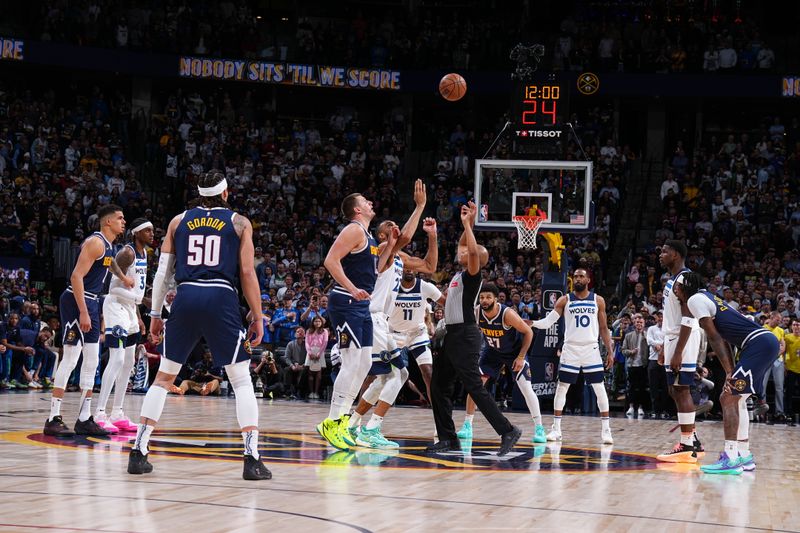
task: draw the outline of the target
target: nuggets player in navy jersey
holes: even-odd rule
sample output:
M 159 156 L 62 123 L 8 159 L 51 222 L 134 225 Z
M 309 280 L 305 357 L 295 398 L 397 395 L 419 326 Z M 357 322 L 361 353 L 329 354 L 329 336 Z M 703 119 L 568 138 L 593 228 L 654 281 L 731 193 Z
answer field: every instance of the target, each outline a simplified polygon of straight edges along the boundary
M 375 214 L 372 203 L 360 194 L 354 193 L 344 199 L 341 206 L 342 215 L 350 221 L 342 230 L 330 248 L 324 262 L 324 266 L 336 282 L 329 295 L 328 316 L 336 334 L 342 364 L 333 388 L 331 404 L 328 417 L 316 426 L 317 431 L 333 446 L 342 450 L 348 450 L 352 439 L 349 429 L 349 412 L 364 380 L 367 376 L 372 364 L 373 326 L 370 310 L 370 300 L 377 278 L 379 254 L 378 243 L 369 231 L 368 227 Z M 392 248 L 386 247 L 383 261 L 387 260 Z
M 499 290 L 494 283 L 484 283 L 479 294 L 478 324 L 483 336 L 483 345 L 479 361 L 481 376 L 484 385 L 491 379 L 497 379 L 505 366 L 506 371 L 513 373 L 514 381 L 524 397 L 535 426 L 533 443 L 546 443 L 546 438 L 538 398 L 532 388 L 530 366 L 527 360 L 527 354 L 533 339 L 533 331 L 513 309 L 498 302 Z M 466 409 L 466 418 L 464 424 L 457 434 L 459 438 L 472 438 L 472 422 L 476 408 L 474 401 L 468 395 Z
M 115 262 L 135 283 L 132 288 L 128 288 L 116 277 L 112 278 L 108 294 L 103 303 L 103 317 L 105 328 L 106 345 L 109 349 L 109 358 L 102 377 L 100 392 L 94 418 L 98 425 L 112 434 L 121 431 L 134 431 L 138 428 L 125 415 L 122 408 L 130 374 L 135 362 L 135 351 L 141 335 L 145 330 L 139 311 L 139 305 L 143 302 L 147 280 L 147 265 L 148 261 L 146 247 L 152 245 L 154 236 L 153 225 L 146 219 L 140 218 L 132 221 L 131 230 L 132 241 L 124 246 L 116 255 Z M 108 416 L 105 410 L 112 388 L 115 392 L 112 413 Z
M 741 474 L 743 470 L 751 471 L 755 469 L 755 462 L 749 447 L 749 418 L 746 406 L 747 397 L 752 394 L 757 395 L 762 392 L 763 377 L 779 356 L 780 345 L 778 340 L 770 331 L 745 317 L 718 297 L 704 290 L 701 277 L 695 273 L 685 273 L 682 284 L 677 284 L 674 290 L 680 302 L 687 307 L 693 318 L 698 320 L 726 374 L 725 384 L 720 397 L 724 421 L 724 449 L 716 463 L 700 467 L 702 471 L 711 474 Z M 736 346 L 740 350 L 738 363 L 734 363 L 729 344 Z
M 561 418 L 569 387 L 577 382 L 578 374 L 582 369 L 586 383 L 591 384 L 596 396 L 601 418 L 601 439 L 603 444 L 614 444 L 609 422 L 609 402 L 604 383 L 604 366 L 599 350 L 598 337 L 601 338 L 607 350 L 605 369 L 610 369 L 614 362 L 614 353 L 610 334 L 607 324 L 605 302 L 603 298 L 588 289 L 589 278 L 587 270 L 578 267 L 573 274 L 573 292 L 560 297 L 556 302 L 554 309 L 544 318 L 533 322 L 533 327 L 546 330 L 558 321 L 563 315 L 565 324 L 564 342 L 560 357 L 559 380 L 554 399 L 554 419 L 552 428 L 547 437 L 547 441 L 562 441 Z
M 258 450 L 258 407 L 249 370 L 250 356 L 248 347 L 260 344 L 263 334 L 263 326 L 259 287 L 254 266 L 254 251 L 251 222 L 233 211 L 227 202 L 228 190 L 224 174 L 211 170 L 200 179 L 198 189 L 200 197 L 192 202 L 188 210 L 171 220 L 162 246 L 158 269 L 153 281 L 151 308 L 151 334 L 158 336 L 163 332 L 159 371 L 142 404 L 140 424 L 129 459 L 128 471 L 131 475 L 151 472 L 153 468 L 147 459 L 150 436 L 161 416 L 168 390 L 189 355 L 201 338 L 205 339 L 216 365 L 224 367 L 235 394 L 236 410 L 244 444 L 243 478 L 247 480 L 271 479 L 271 474 L 261 461 Z M 173 277 L 178 286 L 168 320 L 163 324 L 160 315 L 168 287 Z M 236 283 L 241 282 L 243 295 L 249 307 L 250 331 L 243 330 Z
M 69 436 L 73 434 L 64 423 L 60 413 L 61 404 L 67 382 L 82 353 L 83 357 L 80 374 L 81 399 L 79 416 L 75 426 L 75 434 L 102 436 L 109 434 L 96 424 L 91 414 L 91 399 L 95 376 L 99 360 L 100 310 L 99 300 L 105 289 L 109 271 L 120 278 L 129 289 L 134 286 L 134 280 L 126 276 L 114 261 L 112 242 L 125 231 L 125 219 L 121 208 L 115 205 L 106 205 L 98 211 L 100 230 L 93 233 L 83 241 L 78 259 L 70 278 L 70 284 L 61 296 L 59 305 L 63 330 L 63 357 L 55 373 L 50 415 L 44 426 L 44 434 L 52 436 Z

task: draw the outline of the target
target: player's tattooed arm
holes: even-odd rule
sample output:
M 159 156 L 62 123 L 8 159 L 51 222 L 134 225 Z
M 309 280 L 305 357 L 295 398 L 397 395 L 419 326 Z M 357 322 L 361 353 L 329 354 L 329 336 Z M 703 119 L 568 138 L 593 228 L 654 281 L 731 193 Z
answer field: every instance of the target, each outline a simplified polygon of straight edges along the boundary
M 135 281 L 131 278 L 125 275 L 125 272 L 135 260 L 134 254 L 131 248 L 126 245 L 113 259 L 109 270 L 123 282 L 127 288 L 133 288 Z
M 237 236 L 241 237 L 246 227 L 250 226 L 250 221 L 245 217 L 237 213 L 233 221 L 234 228 Z

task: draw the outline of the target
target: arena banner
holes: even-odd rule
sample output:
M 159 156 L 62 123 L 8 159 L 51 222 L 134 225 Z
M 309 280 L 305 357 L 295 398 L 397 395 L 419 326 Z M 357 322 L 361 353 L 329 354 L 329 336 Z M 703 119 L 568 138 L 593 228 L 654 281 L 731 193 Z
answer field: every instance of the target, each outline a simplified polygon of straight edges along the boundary
M 12 38 L 8 38 L 0 36 L 0 59 L 5 60 L 20 61 L 24 61 L 24 41 L 22 40 Z
M 271 62 L 204 58 L 187 56 L 180 56 L 179 61 L 179 77 L 198 79 L 205 79 L 219 81 L 237 81 L 317 87 L 345 88 L 399 91 L 401 87 L 400 78 L 400 71 L 390 70 L 293 63 Z
M 550 398 L 554 396 L 557 384 L 558 366 L 558 358 L 557 353 L 563 342 L 564 323 L 562 318 L 547 330 L 534 329 L 534 339 L 528 355 L 528 359 L 531 369 L 533 391 L 541 398 Z M 559 272 L 544 272 L 542 283 L 542 307 L 544 315 L 551 311 L 559 297 L 566 293 L 566 275 Z M 514 408 L 526 409 L 526 405 L 516 386 L 514 392 Z

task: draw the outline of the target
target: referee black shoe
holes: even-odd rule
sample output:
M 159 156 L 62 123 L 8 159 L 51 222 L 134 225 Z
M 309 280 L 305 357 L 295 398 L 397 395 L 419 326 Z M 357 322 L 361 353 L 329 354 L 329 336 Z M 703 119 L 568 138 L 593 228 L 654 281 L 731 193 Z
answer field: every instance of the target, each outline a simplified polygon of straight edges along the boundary
M 461 446 L 459 440 L 442 440 L 428 447 L 424 450 L 429 454 L 442 453 L 453 451 L 461 451 Z
M 512 426 L 512 430 L 506 433 L 501 436 L 501 444 L 497 455 L 501 456 L 505 455 L 510 452 L 521 436 L 523 431 L 517 426 Z
M 139 450 L 134 449 L 130 451 L 127 472 L 130 474 L 138 475 L 152 472 L 153 466 L 147 459 L 147 455 L 144 454 Z
M 65 425 L 61 416 L 60 415 L 52 418 L 52 420 L 47 420 L 45 423 L 43 432 L 45 435 L 59 437 L 70 437 L 76 434 Z
M 85 421 L 77 420 L 75 424 L 75 432 L 77 435 L 100 436 L 108 436 L 110 433 L 101 427 L 94 421 L 93 416 L 91 416 Z
M 243 479 L 248 480 L 268 480 L 272 478 L 272 474 L 263 463 L 260 458 L 257 459 L 251 455 L 244 455 Z

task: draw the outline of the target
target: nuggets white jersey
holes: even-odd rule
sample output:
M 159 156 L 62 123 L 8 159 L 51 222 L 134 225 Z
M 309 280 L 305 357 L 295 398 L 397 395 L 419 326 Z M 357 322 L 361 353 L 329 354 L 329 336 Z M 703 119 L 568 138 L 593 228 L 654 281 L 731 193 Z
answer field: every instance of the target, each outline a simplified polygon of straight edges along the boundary
M 147 272 L 147 255 L 145 251 L 140 256 L 136 251 L 135 247 L 131 244 L 125 245 L 133 251 L 135 257 L 134 261 L 128 268 L 125 274 L 129 277 L 133 278 L 135 283 L 133 288 L 129 289 L 125 287 L 121 280 L 115 276 L 112 277 L 109 288 L 109 294 L 116 296 L 123 299 L 133 301 L 137 304 L 141 303 L 145 292 Z
M 392 331 L 406 333 L 419 330 L 423 326 L 428 305 L 428 300 L 438 301 L 441 297 L 441 293 L 435 285 L 417 278 L 413 286 L 407 289 L 401 285 L 389 315 L 389 325 Z
M 403 262 L 399 255 L 395 255 L 393 264 L 383 272 L 378 274 L 371 297 L 369 309 L 371 313 L 383 313 L 387 315 L 391 312 L 398 292 L 403 272 Z
M 568 293 L 568 300 L 564 312 L 564 322 L 565 326 L 564 345 L 597 345 L 599 336 L 598 306 L 594 292 L 590 291 L 586 299 L 580 299 L 573 293 Z
M 663 320 L 662 329 L 665 336 L 674 336 L 679 334 L 681 327 L 682 312 L 680 302 L 673 289 L 675 283 L 683 283 L 683 275 L 691 271 L 687 268 L 685 268 L 666 283 L 663 292 Z

